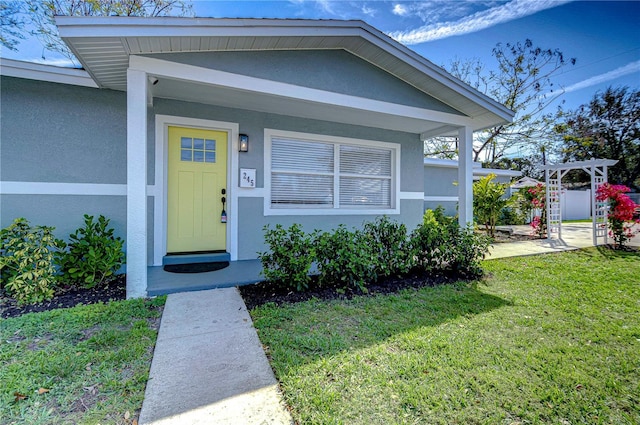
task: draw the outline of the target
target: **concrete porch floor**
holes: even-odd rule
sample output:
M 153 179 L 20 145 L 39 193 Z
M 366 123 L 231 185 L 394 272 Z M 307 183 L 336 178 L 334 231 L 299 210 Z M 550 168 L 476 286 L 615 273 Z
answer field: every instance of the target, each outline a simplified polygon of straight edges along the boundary
M 147 276 L 147 290 L 148 296 L 153 296 L 184 292 L 198 291 L 203 290 L 221 288 L 226 288 L 255 283 L 265 279 L 259 275 L 262 269 L 260 260 L 253 260 L 231 261 L 228 267 L 216 271 L 201 273 L 172 273 L 164 271 L 162 266 L 158 266 L 148 267 Z

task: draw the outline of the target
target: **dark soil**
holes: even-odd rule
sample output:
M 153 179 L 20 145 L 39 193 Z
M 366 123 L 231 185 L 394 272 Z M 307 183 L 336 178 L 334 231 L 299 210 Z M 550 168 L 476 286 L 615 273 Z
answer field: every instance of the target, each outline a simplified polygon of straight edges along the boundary
M 119 275 L 107 285 L 88 289 L 79 288 L 72 286 L 59 290 L 56 294 L 53 299 L 42 303 L 30 305 L 19 306 L 15 299 L 7 297 L 4 293 L 0 293 L 0 317 L 5 318 L 13 317 L 32 312 L 41 312 L 61 308 L 73 307 L 81 304 L 85 305 L 116 300 L 124 300 L 126 297 L 126 290 L 125 275 Z
M 512 233 L 507 232 L 499 230 L 496 230 L 492 243 L 505 243 L 521 241 L 529 241 L 534 240 L 539 238 L 532 235 L 528 235 Z
M 238 287 L 248 310 L 264 304 L 271 303 L 278 305 L 297 303 L 315 298 L 325 300 L 346 300 L 363 295 L 370 296 L 380 294 L 390 294 L 395 293 L 403 289 L 412 288 L 432 287 L 438 285 L 465 280 L 457 276 L 441 275 L 437 276 L 411 276 L 403 278 L 392 278 L 382 279 L 376 283 L 367 286 L 368 292 L 364 293 L 356 289 L 341 290 L 336 288 L 320 288 L 303 292 L 298 292 L 280 288 L 268 282 L 264 282 Z

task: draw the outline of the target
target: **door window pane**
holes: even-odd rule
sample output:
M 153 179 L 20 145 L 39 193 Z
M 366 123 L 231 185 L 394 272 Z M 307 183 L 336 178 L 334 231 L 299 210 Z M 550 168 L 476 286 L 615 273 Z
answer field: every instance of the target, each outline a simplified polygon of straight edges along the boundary
M 181 137 L 181 152 L 180 160 L 190 162 L 201 162 L 216 163 L 216 140 L 212 139 Z

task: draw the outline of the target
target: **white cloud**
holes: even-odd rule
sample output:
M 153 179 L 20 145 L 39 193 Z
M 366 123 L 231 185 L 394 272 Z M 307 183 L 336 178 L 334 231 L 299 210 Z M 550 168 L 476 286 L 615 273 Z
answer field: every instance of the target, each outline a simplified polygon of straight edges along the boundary
M 364 15 L 366 15 L 372 17 L 374 17 L 376 13 L 376 10 L 373 8 L 369 7 L 365 4 L 363 4 L 361 10 Z
M 507 3 L 475 13 L 455 21 L 431 24 L 409 31 L 399 31 L 388 34 L 393 38 L 404 44 L 410 45 L 478 31 L 506 22 L 534 14 L 538 12 L 570 2 L 572 0 L 513 0 Z M 397 4 L 394 8 L 394 14 L 398 6 L 403 10 L 408 10 L 403 6 Z
M 332 5 L 330 0 L 316 0 L 315 2 L 317 6 L 318 7 L 323 11 L 330 14 L 335 14 L 333 9 L 333 5 Z
M 392 13 L 399 16 L 406 16 L 410 13 L 406 6 L 403 5 L 399 3 L 396 3 L 392 9 Z
M 626 65 L 600 75 L 594 76 L 569 86 L 564 89 L 565 93 L 573 92 L 599 84 L 610 81 L 623 76 L 634 73 L 640 73 L 640 60 L 629 63 Z

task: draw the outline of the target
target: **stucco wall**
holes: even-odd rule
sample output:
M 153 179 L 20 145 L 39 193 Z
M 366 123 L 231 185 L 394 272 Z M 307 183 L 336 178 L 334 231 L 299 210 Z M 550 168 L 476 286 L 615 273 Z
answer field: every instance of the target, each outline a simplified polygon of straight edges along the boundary
M 126 184 L 126 93 L 2 76 L 0 92 L 2 109 L 0 132 L 1 147 L 0 164 L 0 180 L 7 181 Z
M 435 110 L 460 115 L 460 112 L 373 65 L 343 50 L 301 50 L 299 51 L 250 51 L 191 53 L 181 53 L 146 55 L 159 59 L 260 78 L 328 91 Z
M 1 114 L 0 137 L 0 180 L 7 182 L 77 183 L 117 185 L 126 185 L 126 98 L 125 93 L 2 76 L 0 83 Z M 65 239 L 83 223 L 83 214 L 104 215 L 110 219 L 117 235 L 124 238 L 126 231 L 126 196 L 122 195 L 54 195 L 32 194 L 4 194 L 0 196 L 0 227 L 7 227 L 15 218 L 25 217 L 34 225 L 55 226 L 55 236 Z
M 43 225 L 55 227 L 54 234 L 59 238 L 65 239 L 78 228 L 84 225 L 84 214 L 92 215 L 96 218 L 101 214 L 110 219 L 110 224 L 115 230 L 115 235 L 125 238 L 126 234 L 126 196 L 43 195 L 11 195 L 5 194 L 0 196 L 0 206 L 1 210 L 0 227 L 7 227 L 15 218 L 24 217 L 33 225 Z
M 351 228 L 360 228 L 365 221 L 373 221 L 376 217 L 371 215 L 351 216 L 323 216 L 320 220 L 318 216 L 263 216 L 263 198 L 239 198 L 239 246 L 238 259 L 245 259 L 257 258 L 257 252 L 265 251 L 263 226 L 267 224 L 280 224 L 287 228 L 294 223 L 301 224 L 304 231 L 309 232 L 317 229 L 325 231 L 335 228 L 341 223 Z M 393 220 L 406 224 L 408 231 L 413 230 L 422 220 L 422 200 L 401 200 L 401 214 L 389 216 Z

